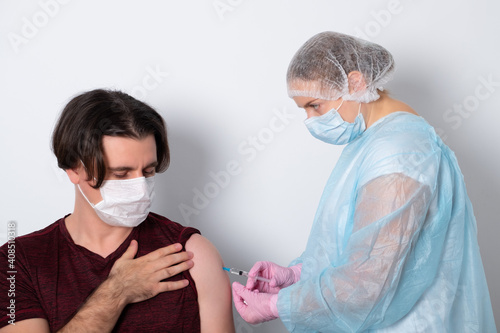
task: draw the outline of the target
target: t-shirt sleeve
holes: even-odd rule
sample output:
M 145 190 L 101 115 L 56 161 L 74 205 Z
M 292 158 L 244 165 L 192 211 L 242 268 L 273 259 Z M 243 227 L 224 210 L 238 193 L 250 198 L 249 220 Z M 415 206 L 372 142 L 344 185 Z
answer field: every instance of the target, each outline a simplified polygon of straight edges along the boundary
M 201 232 L 197 229 L 190 227 L 184 227 L 181 231 L 179 235 L 179 237 L 177 241 L 178 242 L 183 246 L 183 249 L 185 249 L 185 245 L 188 239 L 194 234 L 201 234 Z
M 29 269 L 29 264 L 22 250 L 22 246 L 17 240 L 12 240 L 5 244 L 0 249 L 0 278 L 2 282 L 0 286 L 0 324 L 0 328 L 4 327 L 10 324 L 14 324 L 23 320 L 34 318 L 43 318 L 48 319 L 41 305 L 33 284 L 33 278 Z

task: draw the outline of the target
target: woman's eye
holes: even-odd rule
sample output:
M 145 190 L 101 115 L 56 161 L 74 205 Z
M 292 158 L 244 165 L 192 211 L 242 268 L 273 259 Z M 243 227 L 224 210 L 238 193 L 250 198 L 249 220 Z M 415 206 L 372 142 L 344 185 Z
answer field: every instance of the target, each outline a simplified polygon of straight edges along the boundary
M 319 106 L 318 104 L 312 104 L 311 106 L 314 110 L 318 110 Z
M 116 174 L 117 173 L 113 174 L 114 177 L 119 178 L 125 178 L 127 174 L 126 173 Z

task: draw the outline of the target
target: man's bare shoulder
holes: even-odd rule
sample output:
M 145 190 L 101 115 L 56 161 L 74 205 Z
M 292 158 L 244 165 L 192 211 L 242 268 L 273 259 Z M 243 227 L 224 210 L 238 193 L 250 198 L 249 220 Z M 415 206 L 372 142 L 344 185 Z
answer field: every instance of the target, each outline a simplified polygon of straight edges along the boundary
M 206 238 L 198 234 L 193 234 L 186 243 L 185 248 L 194 254 L 193 258 L 194 266 L 190 269 L 190 273 L 196 285 L 200 310 L 201 327 L 201 331 L 208 333 L 215 332 L 234 333 L 234 326 L 232 314 L 231 291 L 229 278 L 227 274 L 223 269 L 223 261 L 216 247 Z
M 195 264 L 193 268 L 191 268 L 190 272 L 196 283 L 197 273 L 210 273 L 210 275 L 220 276 L 224 275 L 222 259 L 216 247 L 206 238 L 198 234 L 193 234 L 186 243 L 185 246 L 186 250 L 194 254 L 193 261 Z

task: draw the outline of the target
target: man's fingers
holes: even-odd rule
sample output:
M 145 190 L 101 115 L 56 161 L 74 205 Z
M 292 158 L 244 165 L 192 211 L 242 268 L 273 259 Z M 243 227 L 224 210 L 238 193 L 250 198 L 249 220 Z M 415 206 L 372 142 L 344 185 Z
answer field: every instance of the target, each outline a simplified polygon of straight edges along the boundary
M 190 252 L 180 252 L 172 254 L 156 259 L 154 262 L 151 262 L 153 271 L 164 270 L 162 269 L 166 268 L 178 265 L 188 261 L 193 258 L 193 254 Z
M 147 254 L 147 255 L 143 256 L 144 259 L 153 261 L 158 259 L 178 252 L 182 250 L 182 245 L 178 243 L 173 244 L 156 250 Z
M 138 248 L 138 243 L 136 240 L 132 240 L 129 245 L 129 246 L 126 251 L 125 251 L 121 257 L 121 258 L 128 259 L 133 259 L 135 256 L 137 252 Z
M 166 266 L 162 265 L 160 268 L 155 271 L 155 278 L 159 281 L 169 278 L 183 272 L 188 270 L 194 266 L 194 262 L 192 260 L 188 260 L 178 264 L 170 266 Z
M 184 288 L 189 285 L 189 281 L 185 279 L 183 279 L 185 280 L 160 282 L 159 285 L 159 293 L 163 292 L 172 291 Z

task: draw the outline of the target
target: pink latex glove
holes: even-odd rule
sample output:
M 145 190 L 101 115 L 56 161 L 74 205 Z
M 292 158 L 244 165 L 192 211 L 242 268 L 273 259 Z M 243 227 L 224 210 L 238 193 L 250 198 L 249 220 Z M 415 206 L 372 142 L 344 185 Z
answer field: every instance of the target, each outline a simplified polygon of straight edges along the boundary
M 250 290 L 257 290 L 261 292 L 277 294 L 281 289 L 289 286 L 299 281 L 301 273 L 302 264 L 289 267 L 283 267 L 271 262 L 265 261 L 256 262 L 248 274 L 248 279 L 245 287 Z M 260 276 L 271 280 L 269 283 L 260 281 L 252 278 L 252 277 Z
M 275 319 L 279 317 L 277 307 L 277 302 L 278 294 L 261 293 L 257 290 L 251 291 L 246 288 L 238 282 L 234 282 L 232 286 L 232 290 L 235 307 L 243 319 L 250 324 L 256 324 Z

